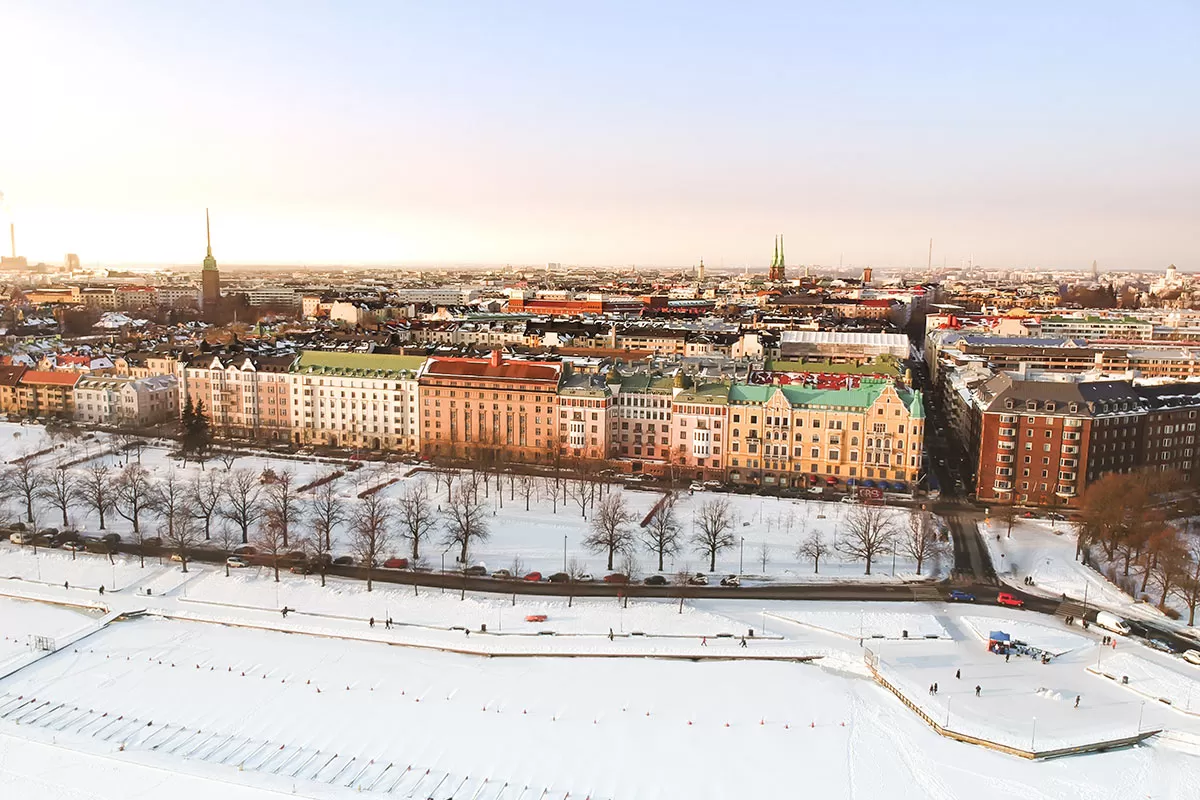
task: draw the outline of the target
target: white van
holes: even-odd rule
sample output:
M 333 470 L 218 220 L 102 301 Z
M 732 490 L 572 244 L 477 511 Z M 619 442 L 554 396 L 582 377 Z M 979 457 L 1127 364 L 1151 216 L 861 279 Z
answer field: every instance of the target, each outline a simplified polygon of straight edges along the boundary
M 1200 650 L 1190 649 L 1183 653 L 1182 658 L 1189 663 L 1200 666 Z
M 1128 623 L 1123 619 L 1107 611 L 1100 611 L 1097 615 L 1095 624 L 1100 627 L 1123 636 L 1128 635 L 1131 629 Z

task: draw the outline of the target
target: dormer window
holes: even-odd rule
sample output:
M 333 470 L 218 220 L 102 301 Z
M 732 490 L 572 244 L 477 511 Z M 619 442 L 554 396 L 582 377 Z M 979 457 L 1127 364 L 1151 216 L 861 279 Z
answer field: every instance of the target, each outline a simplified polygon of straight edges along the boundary
M 1070 403 L 1068 408 L 1071 413 L 1078 413 L 1078 403 Z
M 1005 400 L 1005 405 L 1006 409 L 1013 409 L 1015 404 L 1013 400 L 1010 398 Z
M 1031 411 L 1036 409 L 1037 405 L 1036 401 L 1032 400 L 1028 400 L 1026 404 L 1027 410 Z
M 1046 411 L 1053 412 L 1056 408 L 1056 404 L 1052 401 L 1048 401 L 1046 404 Z

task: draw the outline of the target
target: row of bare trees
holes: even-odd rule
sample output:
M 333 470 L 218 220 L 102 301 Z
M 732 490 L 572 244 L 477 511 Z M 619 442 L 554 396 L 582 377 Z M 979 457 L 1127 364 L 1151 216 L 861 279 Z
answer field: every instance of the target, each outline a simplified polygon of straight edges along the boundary
M 1110 570 L 1110 576 L 1133 595 L 1148 595 L 1152 590 L 1154 602 L 1165 610 L 1169 599 L 1176 598 L 1189 610 L 1189 624 L 1194 624 L 1196 611 L 1200 604 L 1200 532 L 1194 531 L 1194 522 L 1200 511 L 1200 496 L 1179 473 L 1145 470 L 1129 473 L 1111 473 L 1092 484 L 1084 494 L 1075 527 L 1078 554 L 1099 552 Z

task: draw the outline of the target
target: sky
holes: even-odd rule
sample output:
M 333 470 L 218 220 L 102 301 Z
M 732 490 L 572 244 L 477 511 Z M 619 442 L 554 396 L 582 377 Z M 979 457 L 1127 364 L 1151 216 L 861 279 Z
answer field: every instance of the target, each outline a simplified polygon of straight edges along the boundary
M 225 264 L 530 264 L 766 266 L 775 234 L 785 234 L 788 264 L 924 265 L 932 236 L 935 263 L 1074 268 L 1200 268 L 1200 3 L 1184 2 L 746 2 L 226 2 L 0 0 L 0 183 L 22 255 L 52 263 L 77 252 L 85 263 L 198 264 L 204 255 L 204 208 L 212 208 L 215 256 Z

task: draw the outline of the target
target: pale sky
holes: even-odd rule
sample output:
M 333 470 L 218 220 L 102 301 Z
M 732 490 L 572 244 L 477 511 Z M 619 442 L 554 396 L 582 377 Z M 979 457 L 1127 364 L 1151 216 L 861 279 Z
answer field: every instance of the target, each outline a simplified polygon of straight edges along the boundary
M 215 255 L 220 263 L 536 263 L 767 265 L 775 233 L 786 234 L 788 263 L 923 265 L 931 235 L 936 263 L 966 259 L 988 266 L 1146 268 L 1200 268 L 1200 2 L 1178 2 L 686 2 L 177 2 L 0 0 L 0 181 L 24 256 L 54 262 L 74 251 L 87 263 L 199 263 L 204 254 L 204 207 L 212 207 Z

